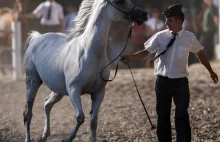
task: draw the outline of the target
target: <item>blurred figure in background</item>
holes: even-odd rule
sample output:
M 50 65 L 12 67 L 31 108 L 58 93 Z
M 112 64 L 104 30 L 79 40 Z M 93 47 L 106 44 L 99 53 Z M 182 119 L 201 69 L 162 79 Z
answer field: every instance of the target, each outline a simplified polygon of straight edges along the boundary
M 32 13 L 26 14 L 25 13 L 24 18 L 39 18 L 41 19 L 40 23 L 42 26 L 41 30 L 40 31 L 41 33 L 54 32 L 64 32 L 64 18 L 63 7 L 58 3 L 54 0 L 48 0 L 46 1 L 41 3 Z
M 147 30 L 147 37 L 148 39 L 153 35 L 159 31 L 163 30 L 165 28 L 165 24 L 164 23 L 160 18 L 160 14 L 158 10 L 156 9 L 152 9 L 151 14 L 151 16 L 145 23 Z
M 200 4 L 195 3 L 197 4 L 194 10 L 194 14 L 191 15 L 192 25 L 193 31 L 192 31 L 196 36 L 199 40 L 202 33 L 202 27 L 203 15 L 206 8 L 206 5 L 202 2 L 200 2 Z M 194 54 L 190 52 L 189 55 L 189 60 L 188 64 L 191 65 L 191 64 L 198 63 L 199 62 L 195 54 Z M 187 16 L 186 14 L 186 18 L 187 20 Z M 187 26 L 186 27 L 187 29 Z M 190 30 L 190 27 L 189 28 Z
M 150 15 L 152 16 L 150 17 L 149 18 L 145 23 L 146 29 L 146 40 L 147 40 L 156 33 L 160 31 L 165 29 L 165 25 L 164 20 L 163 22 L 160 18 L 160 12 L 157 10 L 159 9 L 153 8 L 152 7 Z M 150 63 L 150 62 L 153 58 L 155 55 L 156 54 L 152 54 L 151 57 L 150 57 L 146 60 L 145 67 L 153 67 L 153 63 Z
M 205 47 L 204 50 L 207 55 L 207 56 L 209 60 L 213 59 L 214 55 L 214 36 L 216 32 L 218 29 L 218 10 L 216 6 L 214 5 L 212 0 L 204 0 L 204 2 L 207 6 L 203 14 L 202 29 L 202 33 L 200 39 L 200 43 Z
M 200 39 L 200 35 L 202 34 L 202 24 L 204 11 L 205 11 L 207 6 L 206 5 L 205 3 L 201 2 L 199 7 L 197 8 L 196 13 L 195 19 L 194 22 L 195 28 L 194 26 L 195 33 L 198 39 Z
M 194 30 L 193 23 L 190 11 L 187 9 L 186 11 L 185 9 L 184 16 L 185 14 L 185 19 L 183 23 L 183 29 L 185 29 L 186 30 L 194 33 Z
M 66 11 L 67 15 L 65 16 L 64 25 L 64 32 L 67 33 L 68 33 L 71 28 L 73 27 L 74 21 L 73 21 L 77 15 L 78 8 L 74 5 L 70 3 L 66 6 Z

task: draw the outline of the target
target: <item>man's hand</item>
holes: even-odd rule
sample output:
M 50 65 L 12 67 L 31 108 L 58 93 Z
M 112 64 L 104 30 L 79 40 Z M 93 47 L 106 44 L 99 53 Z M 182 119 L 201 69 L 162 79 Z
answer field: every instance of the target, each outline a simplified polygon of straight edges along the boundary
M 145 49 L 143 50 L 141 50 L 133 54 L 129 55 L 125 55 L 121 56 L 121 57 L 120 61 L 126 64 L 127 64 L 131 61 L 142 61 L 148 57 L 149 57 L 150 53 Z
M 203 50 L 200 50 L 197 54 L 196 52 L 198 59 L 199 57 L 200 62 L 206 67 L 209 72 L 212 79 L 215 84 L 218 82 L 218 76 L 217 75 L 213 70 L 208 60 L 208 59 Z
M 126 64 L 129 64 L 130 60 L 129 61 L 129 56 L 128 55 L 125 55 L 121 56 L 121 57 L 120 61 Z
M 212 79 L 215 84 L 218 82 L 218 77 L 216 73 L 215 72 L 211 72 L 210 75 Z

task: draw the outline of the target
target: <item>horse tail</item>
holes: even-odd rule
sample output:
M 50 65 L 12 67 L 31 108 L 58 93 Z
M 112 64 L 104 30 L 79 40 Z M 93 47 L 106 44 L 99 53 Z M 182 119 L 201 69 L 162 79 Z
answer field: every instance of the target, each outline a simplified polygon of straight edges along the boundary
M 35 40 L 35 39 L 41 35 L 38 31 L 31 31 L 29 34 L 29 35 L 26 41 L 25 42 L 22 54 L 23 56 L 26 51 L 30 43 Z

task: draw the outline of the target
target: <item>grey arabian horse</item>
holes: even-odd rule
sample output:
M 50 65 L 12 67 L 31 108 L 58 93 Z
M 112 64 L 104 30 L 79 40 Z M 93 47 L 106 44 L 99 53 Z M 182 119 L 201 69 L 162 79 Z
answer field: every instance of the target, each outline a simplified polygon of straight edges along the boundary
M 91 131 L 90 140 L 92 142 L 96 142 L 96 137 L 97 121 L 99 109 L 104 97 L 106 82 L 100 78 L 100 73 L 103 68 L 109 61 L 107 55 L 106 45 L 110 24 L 119 21 L 123 21 L 128 24 L 134 22 L 141 24 L 147 20 L 147 12 L 134 6 L 129 0 L 84 0 L 81 5 L 78 15 L 76 18 L 74 27 L 69 35 L 65 35 L 60 33 L 49 33 L 41 35 L 37 32 L 32 32 L 27 41 L 26 50 L 24 54 L 24 67 L 26 75 L 27 94 L 26 103 L 24 114 L 24 121 L 26 129 L 26 142 L 31 142 L 30 131 L 30 126 L 32 115 L 32 109 L 37 92 L 41 84 L 44 83 L 53 92 L 46 98 L 45 109 L 46 123 L 43 134 L 38 140 L 41 141 L 46 141 L 50 133 L 50 111 L 54 104 L 61 100 L 64 95 L 69 95 L 71 101 L 76 113 L 76 124 L 67 137 L 63 139 L 63 142 L 70 142 L 75 138 L 77 131 L 82 123 L 84 122 L 85 117 L 82 108 L 80 96 L 84 94 L 90 94 L 92 102 L 91 111 L 91 118 L 90 127 Z M 109 78 L 110 69 L 108 67 L 103 73 L 103 78 Z

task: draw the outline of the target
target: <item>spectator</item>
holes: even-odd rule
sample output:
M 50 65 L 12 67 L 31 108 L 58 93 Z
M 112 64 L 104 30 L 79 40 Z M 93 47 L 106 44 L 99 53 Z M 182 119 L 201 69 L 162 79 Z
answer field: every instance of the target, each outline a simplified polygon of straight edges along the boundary
M 64 30 L 64 15 L 62 6 L 54 0 L 48 0 L 44 2 L 43 2 L 31 13 L 24 15 L 25 18 L 41 18 L 41 22 L 40 23 L 42 26 L 42 33 L 53 32 L 63 32 Z
M 76 7 L 72 4 L 68 4 L 66 7 L 67 16 L 66 14 L 64 24 L 64 29 L 65 33 L 68 33 L 70 28 L 72 28 L 74 23 L 73 19 L 74 21 L 74 19 L 77 15 L 77 11 L 78 11 Z
M 206 6 L 202 1 L 195 9 L 195 14 L 194 14 L 191 16 L 195 18 L 190 18 L 195 20 L 192 20 L 193 25 L 193 29 L 194 33 L 199 40 L 202 32 L 202 22 L 200 21 L 203 21 L 203 14 L 206 8 Z M 199 62 L 195 54 L 194 54 L 190 52 L 189 55 L 189 60 L 188 64 L 190 65 L 194 63 L 198 63 Z
M 203 15 L 202 28 L 202 33 L 200 39 L 200 43 L 205 47 L 204 50 L 207 55 L 208 59 L 213 59 L 214 55 L 214 36 L 217 30 L 218 26 L 218 11 L 216 6 L 214 5 L 212 0 L 204 0 L 204 2 L 207 6 L 205 10 Z
M 158 10 L 156 9 L 152 9 L 152 17 L 147 21 L 145 23 L 147 30 L 147 38 L 149 38 L 153 35 L 159 31 L 163 30 L 165 28 L 165 24 L 164 23 L 160 18 L 160 14 Z
M 154 8 L 152 8 L 151 11 L 151 16 L 148 20 L 148 21 L 145 22 L 146 28 L 146 40 L 148 39 L 156 33 L 164 29 L 165 28 L 165 24 L 164 23 L 160 18 L 160 14 L 158 10 Z M 145 67 L 153 67 L 153 63 L 150 63 L 150 61 L 154 56 L 156 54 L 152 54 L 152 56 L 147 59 L 145 65 Z
M 202 24 L 204 12 L 206 10 L 206 6 L 205 3 L 201 2 L 199 7 L 197 9 L 195 18 L 194 22 L 195 28 L 195 32 L 196 36 L 200 39 L 200 36 L 202 32 Z
M 192 19 L 191 14 L 189 10 L 185 10 L 184 14 L 185 16 L 185 18 L 183 24 L 183 29 L 188 30 L 186 31 L 194 32 Z

